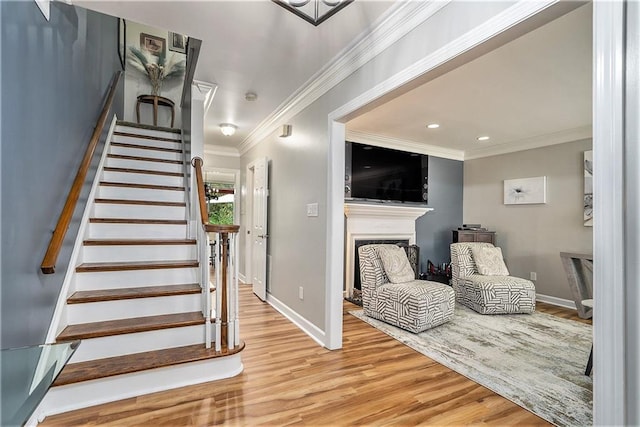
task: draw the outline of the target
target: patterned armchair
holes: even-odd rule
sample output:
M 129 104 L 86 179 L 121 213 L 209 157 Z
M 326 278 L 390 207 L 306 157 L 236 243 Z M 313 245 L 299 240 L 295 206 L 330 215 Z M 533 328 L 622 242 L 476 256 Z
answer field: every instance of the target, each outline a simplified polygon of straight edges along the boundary
M 489 243 L 477 243 L 454 243 L 450 245 L 452 268 L 452 284 L 458 302 L 482 314 L 532 313 L 535 309 L 536 294 L 534 285 L 531 281 L 513 276 L 485 275 L 480 275 L 473 257 L 472 248 L 494 247 Z
M 366 315 L 415 333 L 437 326 L 450 320 L 453 316 L 455 305 L 455 295 L 452 288 L 444 284 L 421 280 L 413 280 L 402 283 L 390 283 L 378 253 L 379 248 L 386 245 L 373 244 L 362 246 L 358 248 L 360 268 L 363 308 Z

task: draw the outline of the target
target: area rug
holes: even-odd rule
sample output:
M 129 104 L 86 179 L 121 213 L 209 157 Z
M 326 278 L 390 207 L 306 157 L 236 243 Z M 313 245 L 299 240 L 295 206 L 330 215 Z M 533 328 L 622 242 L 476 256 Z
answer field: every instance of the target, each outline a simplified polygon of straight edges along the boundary
M 453 318 L 450 322 L 418 334 L 408 332 L 364 315 L 363 310 L 349 311 L 355 316 L 415 350 L 478 383 L 548 421 L 558 426 L 581 426 L 592 425 L 592 379 L 583 374 L 592 343 L 592 326 L 542 313 L 510 315 L 481 315 L 465 307 L 458 305 Z

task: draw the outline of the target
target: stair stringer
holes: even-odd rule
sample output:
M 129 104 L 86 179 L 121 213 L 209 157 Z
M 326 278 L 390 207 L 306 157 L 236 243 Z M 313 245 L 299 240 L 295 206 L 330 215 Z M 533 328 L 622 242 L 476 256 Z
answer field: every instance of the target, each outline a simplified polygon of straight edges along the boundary
M 68 269 L 67 269 L 54 311 L 48 332 L 45 339 L 45 343 L 55 343 L 58 335 L 66 325 L 67 321 L 67 299 L 75 290 L 73 288 L 75 271 L 75 267 L 82 255 L 83 249 L 83 242 L 87 237 L 89 225 L 89 219 L 93 210 L 94 201 L 102 174 L 103 168 L 110 150 L 110 145 L 117 122 L 117 118 L 115 114 L 111 123 L 109 129 L 102 154 L 82 217 L 78 232 L 73 247 Z

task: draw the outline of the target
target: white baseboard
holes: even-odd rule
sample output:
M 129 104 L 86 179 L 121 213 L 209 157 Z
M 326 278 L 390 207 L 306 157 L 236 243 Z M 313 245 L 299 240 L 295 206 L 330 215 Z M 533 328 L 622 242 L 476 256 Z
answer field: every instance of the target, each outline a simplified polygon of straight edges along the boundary
M 575 301 L 555 297 L 541 294 L 536 294 L 536 301 L 538 301 L 547 303 L 565 308 L 576 309 Z
M 238 273 L 238 280 L 243 284 L 247 284 L 247 281 L 245 275 L 241 273 Z
M 320 329 L 286 305 L 272 295 L 267 292 L 267 302 L 275 309 L 288 319 L 320 345 L 326 347 L 326 333 Z

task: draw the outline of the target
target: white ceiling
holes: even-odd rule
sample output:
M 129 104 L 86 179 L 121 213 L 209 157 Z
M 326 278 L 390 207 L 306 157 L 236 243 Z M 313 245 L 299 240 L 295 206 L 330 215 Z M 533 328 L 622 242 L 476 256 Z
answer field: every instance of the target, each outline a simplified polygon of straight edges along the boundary
M 357 37 L 371 26 L 395 2 L 383 0 L 357 0 L 320 25 L 315 27 L 269 0 L 197 1 L 108 1 L 74 0 L 74 4 L 133 21 L 202 39 L 202 46 L 195 79 L 216 84 L 218 88 L 206 118 L 205 138 L 208 145 L 237 147 L 255 127 Z M 225 121 L 239 126 L 234 137 L 223 137 L 217 126 Z M 252 102 L 245 101 L 244 95 L 248 90 L 257 93 L 259 100 Z
M 374 134 L 373 143 L 377 141 L 404 144 L 414 149 L 423 146 L 422 152 L 450 150 L 453 158 L 468 158 L 569 141 L 590 136 L 592 115 L 592 9 L 589 3 L 489 53 L 400 96 L 347 123 L 348 135 L 364 141 Z M 426 129 L 428 123 L 440 123 L 439 129 Z M 477 136 L 490 136 L 490 141 L 478 142 Z
M 493 51 L 390 101 L 347 123 L 349 138 L 459 159 L 477 157 L 579 139 L 591 136 L 591 5 L 588 4 Z M 357 0 L 316 28 L 269 0 L 185 1 L 110 1 L 75 0 L 75 4 L 130 20 L 199 38 L 203 43 L 195 78 L 219 86 L 206 119 L 205 139 L 208 146 L 238 147 L 256 127 L 359 36 L 366 31 L 398 1 Z M 236 124 L 239 131 L 232 137 L 222 136 L 217 126 L 224 121 Z M 250 103 L 243 98 L 247 91 L 257 92 L 258 100 Z M 442 126 L 435 130 L 426 129 L 425 124 L 438 122 Z M 476 138 L 482 135 L 491 136 L 488 142 L 478 142 Z

